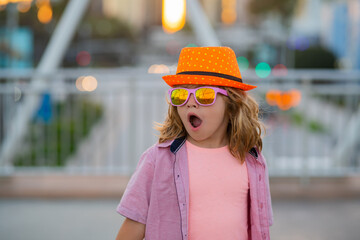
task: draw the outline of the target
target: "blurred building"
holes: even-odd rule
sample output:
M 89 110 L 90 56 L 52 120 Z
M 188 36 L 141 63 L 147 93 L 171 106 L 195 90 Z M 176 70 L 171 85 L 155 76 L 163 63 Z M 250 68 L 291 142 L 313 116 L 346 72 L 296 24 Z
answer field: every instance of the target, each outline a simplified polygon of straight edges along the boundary
M 257 29 L 252 28 L 253 19 L 249 9 L 249 0 L 240 0 L 236 1 L 226 0 L 199 0 L 210 22 L 214 28 L 222 44 L 227 45 L 244 53 L 250 49 L 255 49 L 255 52 L 267 52 L 268 48 L 271 52 L 284 52 L 285 49 L 281 50 L 290 41 L 295 41 L 302 45 L 299 50 L 303 51 L 313 45 L 322 46 L 333 52 L 339 60 L 338 67 L 350 69 L 360 69 L 360 43 L 359 39 L 360 11 L 360 0 L 336 1 L 314 0 L 300 0 L 296 2 L 294 14 L 288 29 L 277 15 L 269 14 L 263 18 Z M 176 37 L 168 36 L 161 31 L 162 0 L 102 0 L 102 7 L 104 15 L 127 21 L 134 31 L 149 38 L 156 47 L 164 46 L 175 39 L 179 42 L 178 45 L 183 46 L 194 40 L 187 38 L 182 32 L 176 33 Z M 278 62 L 284 59 L 284 53 L 276 56 L 258 57 L 258 60 Z M 229 8 L 233 12 L 228 12 Z
M 353 1 L 340 2 L 329 4 L 332 18 L 331 19 L 331 26 L 329 42 L 327 43 L 329 47 L 333 49 L 342 62 L 343 68 L 356 69 L 360 69 L 360 4 L 360 0 L 351 0 Z
M 360 69 L 360 0 L 337 1 L 311 0 L 303 0 L 298 2 L 297 8 L 292 27 L 292 34 L 296 36 L 302 36 L 307 38 L 309 42 L 316 42 L 325 46 L 331 50 L 335 54 L 339 61 L 339 67 L 349 69 Z

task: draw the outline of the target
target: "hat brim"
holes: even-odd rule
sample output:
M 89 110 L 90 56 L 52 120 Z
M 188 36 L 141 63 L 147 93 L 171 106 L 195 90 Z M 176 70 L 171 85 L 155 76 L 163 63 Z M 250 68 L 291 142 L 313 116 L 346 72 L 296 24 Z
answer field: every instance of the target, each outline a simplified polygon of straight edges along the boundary
M 251 90 L 257 87 L 258 86 L 255 86 L 224 78 L 220 77 L 213 76 L 195 75 L 167 75 L 162 77 L 165 82 L 171 87 L 174 87 L 175 85 L 192 84 L 206 85 L 215 86 L 220 86 L 231 87 L 241 89 L 245 91 Z

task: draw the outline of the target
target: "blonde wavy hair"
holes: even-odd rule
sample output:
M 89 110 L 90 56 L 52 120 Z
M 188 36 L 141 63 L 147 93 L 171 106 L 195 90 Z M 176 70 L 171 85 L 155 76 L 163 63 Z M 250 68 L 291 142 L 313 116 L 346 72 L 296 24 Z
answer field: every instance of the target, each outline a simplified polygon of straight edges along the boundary
M 259 109 L 258 102 L 246 92 L 242 90 L 230 87 L 219 87 L 226 90 L 229 97 L 225 97 L 226 109 L 226 113 L 229 118 L 229 122 L 227 130 L 227 134 L 229 145 L 229 149 L 232 155 L 243 163 L 245 160 L 245 155 L 252 147 L 257 146 L 260 152 L 262 149 L 262 141 L 261 137 L 262 131 L 266 132 L 265 125 L 258 119 Z M 160 132 L 159 136 L 159 143 L 174 139 L 188 135 L 177 111 L 177 107 L 172 106 L 167 99 L 168 105 L 169 103 L 168 113 L 164 123 L 155 123 L 154 128 Z

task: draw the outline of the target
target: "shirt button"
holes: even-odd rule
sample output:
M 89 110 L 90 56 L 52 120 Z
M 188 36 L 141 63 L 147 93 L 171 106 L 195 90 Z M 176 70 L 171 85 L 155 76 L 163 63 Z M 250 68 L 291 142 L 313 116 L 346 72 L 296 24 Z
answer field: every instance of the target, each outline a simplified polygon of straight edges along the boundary
M 260 204 L 260 209 L 263 209 L 263 203 Z
M 259 175 L 259 181 L 261 181 L 261 175 Z

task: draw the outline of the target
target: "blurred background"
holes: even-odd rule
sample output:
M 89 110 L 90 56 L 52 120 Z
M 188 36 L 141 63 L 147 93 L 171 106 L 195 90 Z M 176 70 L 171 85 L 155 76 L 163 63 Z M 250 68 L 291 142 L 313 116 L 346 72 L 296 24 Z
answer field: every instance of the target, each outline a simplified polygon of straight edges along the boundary
M 360 239 L 360 0 L 101 0 L 0 0 L 0 239 L 114 239 L 124 218 L 114 211 L 142 152 L 158 140 L 152 123 L 163 121 L 167 113 L 166 92 L 168 88 L 160 76 L 176 73 L 177 61 L 181 48 L 188 46 L 230 46 L 235 52 L 244 82 L 259 86 L 249 94 L 256 98 L 260 107 L 260 117 L 268 128 L 263 140 L 263 153 L 268 163 L 275 221 L 271 231 L 271 239 Z

